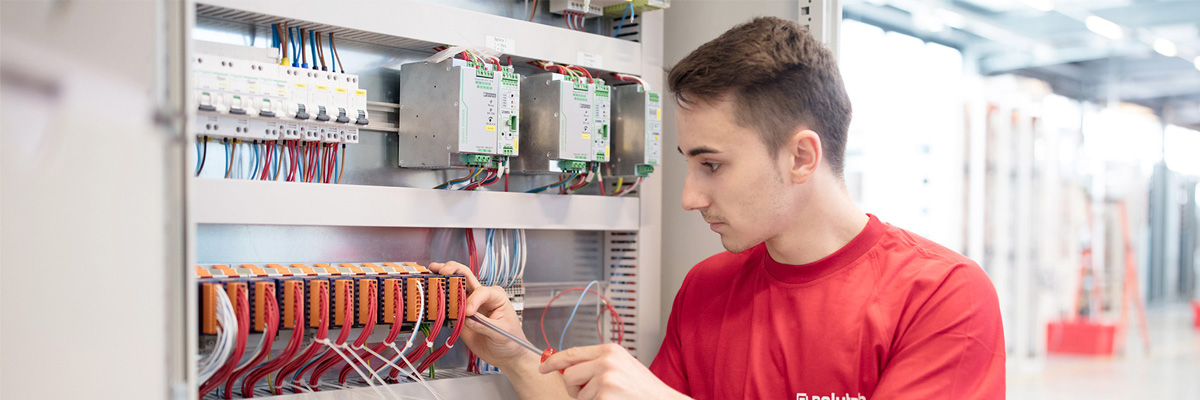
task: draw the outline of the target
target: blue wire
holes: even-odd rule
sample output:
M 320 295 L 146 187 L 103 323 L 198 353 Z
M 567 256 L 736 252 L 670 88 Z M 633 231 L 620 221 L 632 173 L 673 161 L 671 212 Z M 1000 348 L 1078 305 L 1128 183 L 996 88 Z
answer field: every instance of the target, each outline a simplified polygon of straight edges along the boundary
M 336 57 L 334 56 L 333 49 L 334 44 L 333 43 L 333 37 L 332 33 L 329 33 L 329 39 L 331 63 L 331 71 L 336 71 Z
M 562 334 L 560 338 L 558 349 L 561 351 L 563 348 L 563 340 L 565 337 L 568 328 L 573 319 L 580 304 L 586 295 L 587 295 L 588 291 L 593 285 L 598 284 L 598 281 L 593 280 L 584 288 L 580 297 L 577 301 L 571 314 L 567 322 L 564 326 Z
M 200 155 L 201 151 L 202 139 L 198 137 L 197 138 L 196 148 L 197 154 L 197 158 L 196 165 L 195 169 L 197 173 L 199 173 L 201 164 L 201 159 Z
M 226 138 L 226 141 L 224 142 L 225 158 L 226 156 L 225 165 L 225 172 L 221 177 L 228 176 L 230 167 L 232 163 L 230 148 L 229 143 Z
M 253 180 L 257 174 L 259 162 L 262 162 L 259 145 L 255 144 L 250 145 L 254 147 L 254 155 L 253 170 L 250 175 L 250 179 Z
M 526 192 L 527 193 L 539 193 L 549 189 L 563 185 L 573 180 L 578 176 L 578 172 L 575 172 L 567 179 L 555 184 L 538 188 L 533 189 Z
M 288 28 L 289 32 L 289 40 L 291 48 L 292 56 L 292 67 L 299 67 L 299 50 L 297 44 L 298 28 Z M 290 34 L 295 30 L 296 34 Z
M 297 169 L 299 177 L 301 182 L 305 182 L 304 175 L 304 170 L 303 165 L 299 165 Z M 298 157 L 299 160 L 303 163 L 305 159 L 302 154 L 302 156 Z
M 272 24 L 272 48 L 280 48 L 280 33 L 277 26 L 274 24 Z
M 626 20 L 630 14 L 629 14 L 633 9 L 633 3 L 632 2 L 628 3 L 628 7 L 629 6 L 626 10 L 619 24 L 617 29 L 613 33 L 612 37 L 617 37 L 624 24 Z

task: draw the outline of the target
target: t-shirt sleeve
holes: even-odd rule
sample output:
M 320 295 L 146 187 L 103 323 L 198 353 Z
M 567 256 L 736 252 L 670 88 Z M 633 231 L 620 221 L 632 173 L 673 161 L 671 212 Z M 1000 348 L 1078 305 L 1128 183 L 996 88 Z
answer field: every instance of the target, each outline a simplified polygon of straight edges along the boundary
M 676 295 L 668 321 L 664 340 L 654 360 L 650 366 L 650 370 L 661 380 L 673 389 L 690 396 L 686 373 L 683 366 L 679 330 L 681 311 L 680 311 L 688 284 L 688 279 L 686 278 L 680 290 Z
M 996 292 L 990 280 L 979 266 L 972 264 L 962 264 L 957 266 L 939 282 L 927 282 L 933 292 L 923 304 L 913 304 L 918 308 L 911 318 L 902 318 L 898 331 L 901 336 L 881 375 L 872 400 L 907 399 L 1003 399 L 1005 395 L 1005 350 L 1001 317 Z

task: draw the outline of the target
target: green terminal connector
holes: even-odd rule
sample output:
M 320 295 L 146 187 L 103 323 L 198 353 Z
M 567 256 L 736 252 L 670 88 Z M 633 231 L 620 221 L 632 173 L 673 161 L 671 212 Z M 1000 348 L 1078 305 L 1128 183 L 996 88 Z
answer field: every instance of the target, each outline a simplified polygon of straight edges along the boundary
M 670 5 L 670 0 L 632 0 L 604 7 L 603 12 L 606 17 L 615 18 L 623 17 L 631 4 L 638 15 L 644 12 L 668 8 Z
M 582 161 L 568 160 L 558 160 L 558 166 L 561 171 L 568 172 L 583 171 L 586 167 L 586 162 Z
M 654 166 L 646 164 L 638 164 L 635 168 L 635 174 L 639 177 L 648 177 L 654 170 Z
M 492 161 L 492 156 L 483 154 L 478 154 L 464 153 L 460 155 L 460 160 L 463 165 L 475 167 L 485 167 L 490 165 Z

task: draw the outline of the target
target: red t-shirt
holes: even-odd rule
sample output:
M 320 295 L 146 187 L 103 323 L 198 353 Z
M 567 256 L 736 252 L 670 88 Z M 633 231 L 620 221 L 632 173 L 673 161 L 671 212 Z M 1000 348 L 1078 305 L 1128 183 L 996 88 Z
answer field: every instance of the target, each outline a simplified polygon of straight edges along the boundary
M 668 323 L 665 340 L 650 369 L 670 387 L 697 399 L 859 400 L 914 399 L 1002 399 L 1005 395 L 1005 349 L 997 296 L 991 281 L 980 267 L 962 255 L 870 216 L 867 226 L 850 243 L 822 260 L 799 266 L 775 263 L 763 243 L 740 254 L 724 252 L 701 262 L 690 271 L 676 297 Z

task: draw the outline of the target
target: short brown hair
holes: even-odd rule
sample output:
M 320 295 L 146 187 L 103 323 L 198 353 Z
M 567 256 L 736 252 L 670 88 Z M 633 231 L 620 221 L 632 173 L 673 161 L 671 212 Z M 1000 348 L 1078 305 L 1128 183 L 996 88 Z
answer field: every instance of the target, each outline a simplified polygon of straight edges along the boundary
M 733 102 L 737 124 L 757 129 L 771 154 L 775 154 L 800 125 L 817 132 L 821 139 L 824 155 L 836 176 L 842 176 L 846 141 L 851 112 L 851 106 L 842 81 L 834 55 L 797 23 L 773 17 L 760 17 L 734 27 L 715 39 L 700 46 L 671 69 L 668 78 L 669 88 L 681 107 L 728 97 Z

